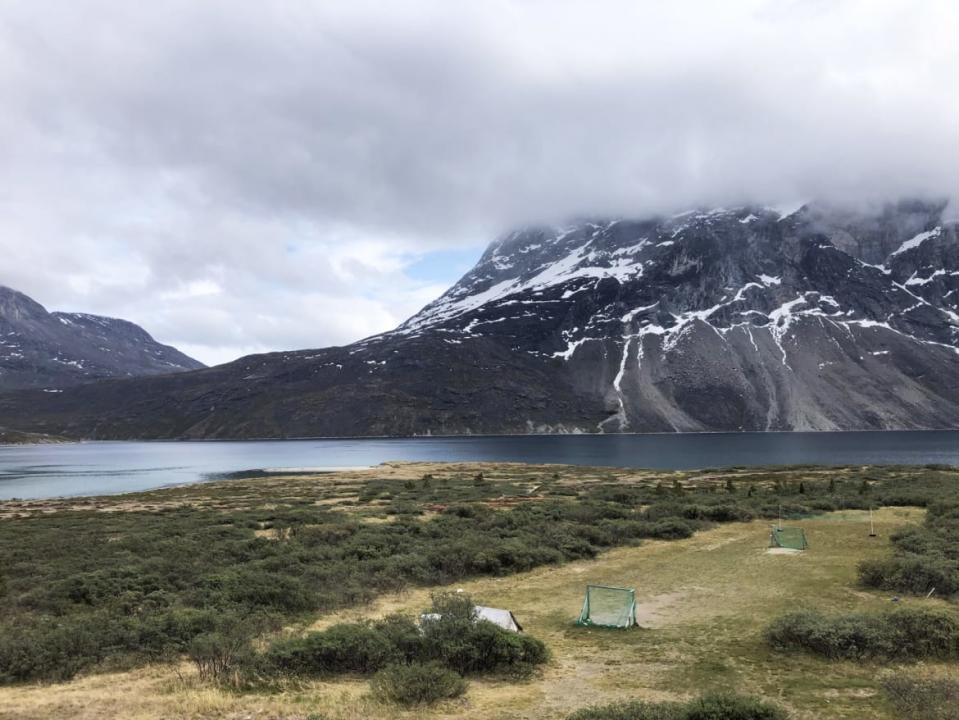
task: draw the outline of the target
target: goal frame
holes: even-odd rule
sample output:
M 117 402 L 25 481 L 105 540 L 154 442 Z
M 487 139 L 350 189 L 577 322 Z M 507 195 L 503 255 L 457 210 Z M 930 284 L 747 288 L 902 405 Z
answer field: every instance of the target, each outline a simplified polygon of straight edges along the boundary
M 777 526 L 773 526 L 770 531 L 770 542 L 769 547 L 795 550 L 799 551 L 803 551 L 809 548 L 809 543 L 803 528 Z M 794 534 L 798 534 L 801 539 L 801 547 L 794 547 L 791 545 L 786 545 L 781 542 L 781 537 L 778 533 L 783 533 L 783 531 L 789 531 Z
M 626 629 L 637 626 L 635 588 L 629 588 L 591 583 L 587 585 L 582 609 L 576 625 L 584 627 L 590 627 L 620 629 Z M 628 594 L 628 605 L 625 624 L 612 624 L 593 621 L 590 617 L 590 593 L 591 589 L 616 591 Z

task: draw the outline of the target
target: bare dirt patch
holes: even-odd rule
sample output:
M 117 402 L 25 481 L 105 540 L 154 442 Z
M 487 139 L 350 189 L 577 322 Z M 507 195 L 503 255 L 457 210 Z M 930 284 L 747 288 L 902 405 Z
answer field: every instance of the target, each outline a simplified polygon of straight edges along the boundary
M 681 602 L 690 597 L 691 591 L 686 590 L 660 594 L 636 603 L 636 619 L 641 628 L 654 628 L 662 626 L 678 615 L 677 609 Z

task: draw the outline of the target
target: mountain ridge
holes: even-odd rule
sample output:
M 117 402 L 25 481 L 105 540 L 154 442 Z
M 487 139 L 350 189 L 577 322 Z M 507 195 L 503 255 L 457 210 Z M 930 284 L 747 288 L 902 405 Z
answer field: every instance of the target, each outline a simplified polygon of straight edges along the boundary
M 813 204 L 786 211 L 754 206 L 691 211 L 666 218 L 590 220 L 560 227 L 536 226 L 507 233 L 491 243 L 475 266 L 439 298 L 393 330 L 347 346 L 250 356 L 219 367 L 166 377 L 104 382 L 43 398 L 28 392 L 0 398 L 0 421 L 10 427 L 79 437 L 284 437 L 549 432 L 638 432 L 948 428 L 959 426 L 959 304 L 959 244 L 954 223 L 943 222 L 944 202 L 907 200 L 868 214 Z
M 130 321 L 85 313 L 49 312 L 39 303 L 19 291 L 0 285 L 0 391 L 34 388 L 54 393 L 73 385 L 115 377 L 130 377 L 203 368 L 202 364 L 172 347 L 158 343 L 141 327 Z

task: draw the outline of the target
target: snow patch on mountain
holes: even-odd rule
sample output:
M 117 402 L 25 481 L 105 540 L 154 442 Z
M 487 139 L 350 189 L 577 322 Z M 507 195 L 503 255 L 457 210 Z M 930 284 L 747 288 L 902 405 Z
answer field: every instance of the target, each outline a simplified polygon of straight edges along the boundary
M 931 230 L 919 233 L 910 239 L 902 243 L 898 249 L 891 253 L 890 257 L 894 257 L 920 246 L 926 240 L 940 236 L 942 229 L 941 227 L 937 227 Z

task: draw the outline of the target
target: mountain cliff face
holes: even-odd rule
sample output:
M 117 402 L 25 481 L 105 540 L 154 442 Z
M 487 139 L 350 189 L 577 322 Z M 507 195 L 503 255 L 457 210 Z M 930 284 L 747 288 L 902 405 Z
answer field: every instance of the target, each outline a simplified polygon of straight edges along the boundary
M 28 388 L 38 388 L 51 392 L 74 385 L 106 378 L 142 376 L 203 368 L 202 364 L 190 358 L 171 347 L 159 344 L 142 328 L 124 320 L 77 313 L 48 312 L 45 308 L 22 293 L 0 286 L 0 391 Z
M 959 246 L 956 225 L 943 222 L 944 203 L 902 202 L 871 214 L 810 205 L 790 212 L 756 207 L 689 212 L 665 219 L 581 221 L 565 227 L 530 227 L 499 238 L 459 283 L 395 330 L 346 347 L 255 356 L 199 372 L 79 387 L 51 397 L 29 392 L 0 398 L 0 424 L 27 430 L 91 437 L 260 437 L 452 433 L 709 431 L 714 430 L 808 430 L 957 427 L 959 423 Z

